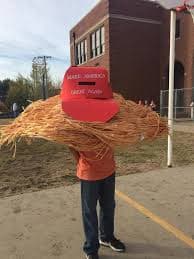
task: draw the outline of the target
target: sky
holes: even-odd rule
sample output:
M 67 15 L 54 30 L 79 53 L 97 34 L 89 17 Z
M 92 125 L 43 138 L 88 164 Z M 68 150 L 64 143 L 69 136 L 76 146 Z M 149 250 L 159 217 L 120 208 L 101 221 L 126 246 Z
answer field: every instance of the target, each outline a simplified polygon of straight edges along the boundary
M 29 76 L 32 68 L 32 59 L 37 56 L 47 55 L 53 57 L 48 61 L 48 65 L 50 70 L 51 76 L 54 80 L 62 80 L 65 71 L 70 64 L 70 56 L 69 33 L 70 29 L 85 15 L 94 7 L 98 0 L 6 0 L 0 0 L 1 11 L 0 14 L 0 80 L 7 78 L 14 79 L 19 73 L 25 76 Z

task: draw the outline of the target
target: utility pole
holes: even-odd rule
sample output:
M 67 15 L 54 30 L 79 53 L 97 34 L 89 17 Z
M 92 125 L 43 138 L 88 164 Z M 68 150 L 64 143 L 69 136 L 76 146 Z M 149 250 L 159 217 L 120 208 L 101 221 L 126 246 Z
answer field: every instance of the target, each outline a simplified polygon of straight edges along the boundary
M 38 57 L 34 57 L 32 63 L 33 63 L 33 67 L 35 72 L 35 85 L 37 82 L 37 72 L 38 68 L 40 68 L 42 73 L 42 97 L 44 100 L 48 98 L 48 86 L 47 82 L 48 84 L 47 76 L 48 78 L 47 73 L 47 59 L 51 59 L 51 56 L 36 56 Z

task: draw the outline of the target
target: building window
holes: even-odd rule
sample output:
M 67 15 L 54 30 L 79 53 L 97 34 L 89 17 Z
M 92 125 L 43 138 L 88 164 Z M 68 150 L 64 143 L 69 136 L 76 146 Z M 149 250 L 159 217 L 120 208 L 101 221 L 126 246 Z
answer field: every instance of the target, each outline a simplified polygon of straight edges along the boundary
M 177 19 L 176 22 L 176 36 L 175 34 L 176 39 L 180 38 L 180 19 Z
M 80 42 L 76 45 L 76 64 L 82 64 L 87 61 L 87 41 L 86 39 Z
M 96 57 L 105 52 L 105 33 L 104 26 L 101 27 L 91 34 L 90 38 L 91 46 L 91 58 Z

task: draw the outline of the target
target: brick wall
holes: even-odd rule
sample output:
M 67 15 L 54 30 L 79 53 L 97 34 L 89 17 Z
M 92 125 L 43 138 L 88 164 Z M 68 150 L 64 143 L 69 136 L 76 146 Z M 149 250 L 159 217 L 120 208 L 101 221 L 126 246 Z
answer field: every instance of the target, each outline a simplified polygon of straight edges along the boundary
M 184 78 L 184 83 L 183 87 L 190 88 L 192 85 L 192 76 L 193 62 L 192 58 L 194 46 L 194 27 L 190 15 L 182 13 L 178 13 L 177 15 L 177 19 L 180 19 L 181 23 L 180 24 L 180 38 L 176 40 L 175 61 L 179 62 L 183 65 L 185 73 Z M 164 12 L 163 15 L 163 25 L 161 41 L 162 46 L 161 51 L 161 79 L 165 80 L 166 81 L 167 79 L 168 68 L 169 62 L 169 52 L 170 42 L 169 38 L 170 32 L 170 13 L 168 12 Z M 168 87 L 168 82 L 162 82 L 161 80 L 161 88 L 163 89 Z
M 109 3 L 110 8 L 110 12 L 116 14 L 122 14 L 128 16 L 136 17 L 147 18 L 155 20 L 160 20 L 160 15 L 161 9 L 162 8 L 150 1 L 140 0 L 110 0 Z
M 89 37 L 91 32 L 101 25 L 105 24 L 106 40 L 107 51 L 106 54 L 109 55 L 107 42 L 108 42 L 109 29 L 109 25 L 108 20 L 106 17 L 108 15 L 109 11 L 109 1 L 107 0 L 101 0 L 93 9 L 76 25 L 71 29 L 70 34 L 70 40 L 71 64 L 74 64 L 74 51 L 73 40 L 74 42 L 73 35 L 73 31 L 75 34 L 75 41 L 76 43 L 85 38 L 87 39 L 87 46 L 91 46 L 90 45 L 90 39 Z M 88 52 L 87 54 L 89 63 L 87 64 L 90 65 L 94 65 L 98 63 L 99 63 L 107 67 L 108 70 L 108 64 L 108 58 L 106 57 L 99 57 L 98 59 L 90 61 L 89 59 L 90 55 L 90 51 L 88 47 Z
M 87 51 L 88 61 L 82 65 L 97 66 L 104 66 L 109 70 L 110 80 L 114 90 L 123 94 L 127 98 L 137 100 L 142 99 L 150 101 L 153 99 L 159 104 L 160 89 L 168 87 L 169 42 L 170 13 L 152 2 L 141 0 L 131 1 L 133 0 L 102 0 L 76 25 L 70 30 L 70 38 L 71 64 L 74 64 L 74 50 L 72 34 L 75 33 L 75 41 L 76 43 L 83 39 L 87 38 L 88 53 Z M 176 60 L 183 65 L 185 72 L 183 81 L 185 87 L 191 87 L 192 83 L 194 67 L 193 66 L 194 34 L 193 25 L 190 15 L 178 14 L 178 18 L 181 18 L 181 38 L 176 40 Z M 97 58 L 90 59 L 90 33 L 101 25 L 105 25 L 105 53 Z
M 155 5 L 144 1 L 133 1 L 121 0 L 120 2 L 113 0 L 110 5 L 110 13 L 115 15 L 110 20 L 110 55 L 111 59 L 110 64 L 110 76 L 112 85 L 115 90 L 122 93 L 127 98 L 137 101 L 141 99 L 151 101 L 152 99 L 159 104 L 160 78 L 160 45 L 161 26 L 160 22 L 161 16 L 161 8 L 159 8 Z M 136 16 L 136 20 L 132 18 Z

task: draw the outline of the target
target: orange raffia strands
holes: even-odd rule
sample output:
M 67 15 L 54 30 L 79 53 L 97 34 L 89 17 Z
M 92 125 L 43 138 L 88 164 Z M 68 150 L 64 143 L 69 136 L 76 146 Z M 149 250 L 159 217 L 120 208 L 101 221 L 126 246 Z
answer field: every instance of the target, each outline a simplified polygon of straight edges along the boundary
M 59 143 L 64 144 L 77 150 L 78 151 L 96 151 L 99 157 L 104 155 L 108 147 L 115 148 L 115 147 L 130 146 L 144 140 L 154 139 L 155 138 L 162 135 L 167 134 L 168 130 L 166 120 L 162 118 L 155 112 L 146 107 L 137 104 L 131 101 L 126 100 L 120 95 L 114 93 L 114 97 L 120 105 L 120 112 L 109 121 L 105 123 L 93 122 L 84 122 L 73 120 L 64 113 L 61 108 L 61 101 L 59 96 L 55 96 L 50 98 L 45 101 L 41 100 L 32 103 L 10 124 L 0 128 L 0 146 L 11 144 L 16 151 L 16 143 L 22 139 L 31 142 L 31 140 L 38 138 Z

